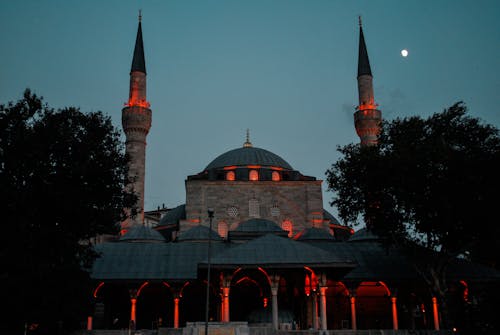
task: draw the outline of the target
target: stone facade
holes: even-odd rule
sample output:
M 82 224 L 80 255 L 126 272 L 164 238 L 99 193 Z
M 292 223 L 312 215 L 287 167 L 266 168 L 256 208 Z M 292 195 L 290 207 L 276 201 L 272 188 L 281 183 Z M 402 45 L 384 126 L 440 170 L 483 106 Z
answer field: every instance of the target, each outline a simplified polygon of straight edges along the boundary
M 323 225 L 323 208 L 321 186 L 322 181 L 318 180 L 304 181 L 260 181 L 186 180 L 186 220 L 180 223 L 180 232 L 185 231 L 200 223 L 208 225 L 207 209 L 211 207 L 214 211 L 213 229 L 220 232 L 219 225 L 226 225 L 229 231 L 236 229 L 239 223 L 254 218 L 261 218 L 276 222 L 281 227 L 286 220 L 292 223 L 293 234 L 297 233 L 306 228 L 314 225 L 318 226 Z

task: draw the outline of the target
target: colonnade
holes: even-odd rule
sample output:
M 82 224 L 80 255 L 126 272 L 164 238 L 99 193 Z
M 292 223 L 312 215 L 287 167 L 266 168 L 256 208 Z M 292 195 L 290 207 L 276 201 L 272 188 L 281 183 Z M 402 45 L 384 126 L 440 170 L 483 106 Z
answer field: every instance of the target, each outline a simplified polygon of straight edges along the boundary
M 326 274 L 319 274 L 317 282 L 317 286 L 312 292 L 313 327 L 316 329 L 328 330 L 327 317 L 327 292 L 328 288 Z M 222 275 L 220 283 L 221 300 L 220 307 L 220 322 L 230 322 L 230 302 L 231 276 L 226 275 Z M 268 276 L 271 295 L 272 326 L 275 330 L 279 328 L 278 312 L 279 310 L 278 295 L 280 282 L 280 274 L 272 274 Z M 345 288 L 348 293 L 348 298 L 350 309 L 351 329 L 357 330 L 357 302 L 356 289 L 352 287 L 349 291 Z M 130 326 L 134 327 L 136 323 L 137 306 L 137 302 L 141 289 L 148 284 L 146 282 L 137 290 L 129 290 L 130 296 Z M 172 290 L 174 310 L 173 311 L 173 328 L 179 328 L 179 303 L 182 297 L 182 290 L 173 290 L 167 285 Z M 397 296 L 394 294 L 389 296 L 391 309 L 390 311 L 392 318 L 392 328 L 397 331 L 399 328 Z M 438 302 L 436 297 L 432 297 L 432 312 L 435 331 L 440 329 Z M 93 316 L 89 316 L 87 322 L 87 329 L 92 330 Z M 102 286 L 102 282 L 96 291 Z M 318 317 L 318 309 L 319 311 L 319 320 Z M 96 292 L 93 296 L 96 297 Z

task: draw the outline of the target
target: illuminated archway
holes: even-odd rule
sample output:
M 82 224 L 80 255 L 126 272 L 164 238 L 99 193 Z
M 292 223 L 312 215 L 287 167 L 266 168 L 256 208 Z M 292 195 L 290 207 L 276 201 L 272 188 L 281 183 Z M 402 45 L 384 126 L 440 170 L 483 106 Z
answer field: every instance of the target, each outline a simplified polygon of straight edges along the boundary
M 357 325 L 358 329 L 390 329 L 393 327 L 391 310 L 390 291 L 386 284 L 380 281 L 376 282 L 372 281 L 361 282 L 356 291 L 356 303 Z
M 179 304 L 179 319 L 181 327 L 185 326 L 185 322 L 205 321 L 206 291 L 207 280 L 203 281 L 197 281 L 187 282 L 182 289 L 181 293 L 182 295 Z M 210 297 L 209 319 L 212 321 L 218 321 L 218 307 L 220 303 L 220 297 L 218 293 L 218 288 L 217 291 L 211 282 L 209 293 Z
M 327 301 L 327 324 L 330 329 L 344 329 L 351 328 L 351 316 L 349 296 L 349 291 L 346 286 L 342 282 L 338 281 L 331 281 L 329 280 L 327 284 L 328 288 L 326 297 Z
M 256 322 L 256 319 L 261 318 L 270 313 L 271 309 L 270 302 L 270 291 L 269 278 L 266 272 L 262 268 L 255 269 L 249 269 L 239 268 L 233 275 L 231 282 L 230 293 L 230 317 L 231 321 L 243 321 Z
M 142 285 L 137 293 L 137 316 L 136 325 L 137 329 L 156 329 L 159 327 L 173 327 L 173 295 L 169 287 L 168 287 L 162 283 L 147 283 L 147 285 Z
M 93 325 L 94 329 L 117 329 L 128 328 L 129 324 L 131 305 L 129 288 L 123 284 L 113 284 L 101 282 L 94 291 L 95 305 L 93 319 Z

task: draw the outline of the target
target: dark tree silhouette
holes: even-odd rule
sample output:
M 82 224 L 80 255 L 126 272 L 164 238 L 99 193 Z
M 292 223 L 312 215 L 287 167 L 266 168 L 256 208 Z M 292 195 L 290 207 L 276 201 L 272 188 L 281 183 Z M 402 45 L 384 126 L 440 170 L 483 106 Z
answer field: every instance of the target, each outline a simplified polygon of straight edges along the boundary
M 383 122 L 378 146 L 364 147 L 357 145 L 349 145 L 339 148 L 342 156 L 327 172 L 328 188 L 335 193 L 332 204 L 338 208 L 340 218 L 354 226 L 362 221 L 387 244 L 394 245 L 406 252 L 434 294 L 439 297 L 445 314 L 447 291 L 446 270 L 451 261 L 462 256 L 491 265 L 498 261 L 500 249 L 496 240 L 500 231 L 497 214 L 500 164 L 500 139 L 496 128 L 468 115 L 464 104 L 458 103 L 440 113 L 434 114 L 428 118 L 412 117 Z
M 27 89 L 22 100 L 0 106 L 0 202 L 2 206 L 2 229 L 0 245 L 1 271 L 0 277 L 2 290 L 8 294 L 2 302 L 8 321 L 1 324 L 2 333 L 22 333 L 26 325 L 39 332 L 56 334 L 61 328 L 75 326 L 76 321 L 83 321 L 88 311 L 90 294 L 88 270 L 97 255 L 93 252 L 91 239 L 97 235 L 117 232 L 117 225 L 123 218 L 123 208 L 134 204 L 135 196 L 124 191 L 127 169 L 127 162 L 118 131 L 113 127 L 110 118 L 100 112 L 84 113 L 73 107 L 56 110 L 50 108 L 38 97 Z

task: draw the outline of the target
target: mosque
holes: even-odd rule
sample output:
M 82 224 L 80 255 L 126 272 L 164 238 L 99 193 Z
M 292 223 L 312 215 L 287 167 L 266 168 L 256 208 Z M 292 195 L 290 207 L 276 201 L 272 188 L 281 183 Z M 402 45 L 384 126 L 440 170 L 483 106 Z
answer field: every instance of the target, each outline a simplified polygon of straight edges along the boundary
M 95 284 L 92 296 L 95 308 L 88 320 L 88 329 L 124 329 L 132 325 L 138 329 L 178 329 L 209 319 L 211 324 L 225 325 L 241 321 L 251 330 L 264 328 L 286 330 L 301 329 L 330 330 L 341 329 L 440 329 L 440 301 L 431 295 L 415 270 L 397 251 L 383 249 L 374 234 L 364 228 L 356 232 L 340 223 L 323 207 L 321 180 L 303 174 L 278 155 L 253 145 L 248 134 L 244 145 L 217 156 L 197 173 L 186 177 L 186 202 L 178 207 L 144 212 L 144 186 L 146 137 L 151 126 L 152 112 L 146 98 L 146 70 L 140 18 L 130 74 L 130 90 L 128 103 L 122 111 L 122 123 L 126 138 L 126 150 L 130 157 L 129 172 L 134 181 L 128 186 L 138 194 L 138 215 L 122 223 L 120 237 L 95 246 L 101 255 L 94 264 L 91 275 Z M 355 128 L 362 145 L 376 145 L 381 113 L 374 101 L 372 74 L 362 27 L 360 22 L 358 73 L 359 104 L 354 114 Z M 449 279 L 457 297 L 457 306 L 464 306 L 470 302 L 469 288 L 477 281 L 500 278 L 495 270 L 469 264 L 467 269 L 458 265 L 450 267 Z

